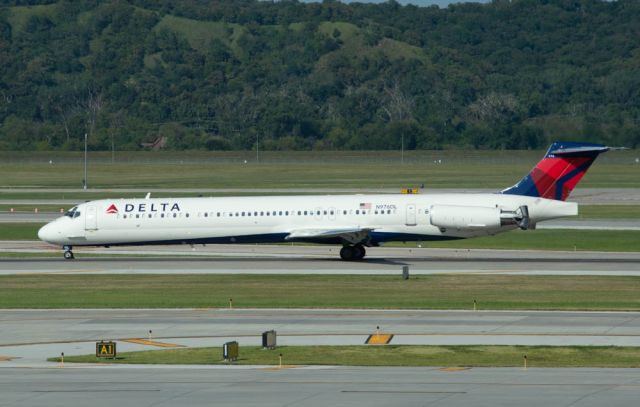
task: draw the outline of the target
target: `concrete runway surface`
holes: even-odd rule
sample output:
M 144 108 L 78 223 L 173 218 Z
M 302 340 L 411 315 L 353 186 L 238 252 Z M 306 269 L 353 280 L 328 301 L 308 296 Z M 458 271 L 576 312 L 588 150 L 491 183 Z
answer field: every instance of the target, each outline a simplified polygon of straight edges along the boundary
M 279 369 L 252 367 L 135 367 L 114 366 L 105 368 L 72 367 L 41 369 L 0 369 L 0 405 L 5 406 L 45 406 L 49 407 L 88 406 L 131 406 L 140 407 L 166 405 L 183 406 L 351 406 L 356 407 L 387 406 L 540 406 L 609 407 L 637 405 L 640 392 L 640 369 L 561 369 L 477 368 L 460 370 L 441 368 L 366 368 L 314 367 Z
M 41 273 L 46 274 L 90 274 L 123 273 L 132 274 L 169 273 L 240 274 L 400 274 L 404 265 L 409 265 L 411 274 L 457 273 L 562 275 L 613 275 L 640 276 L 640 253 L 519 251 L 470 249 L 390 248 L 368 248 L 367 258 L 360 262 L 345 262 L 338 259 L 339 248 L 334 246 L 245 245 L 169 246 L 154 246 L 113 248 L 75 248 L 76 259 L 71 261 L 62 259 L 62 249 L 35 241 L 0 241 L 0 252 L 41 253 L 58 253 L 60 258 L 0 258 L 0 275 Z M 117 257 L 101 258 L 104 254 L 118 255 Z
M 381 333 L 395 334 L 390 344 L 419 345 L 469 345 L 640 346 L 640 312 L 470 311 L 314 309 L 117 309 L 95 310 L 73 309 L 69 310 L 0 310 L 0 361 L 0 367 L 46 367 L 46 358 L 61 355 L 91 354 L 95 352 L 95 342 L 101 340 L 117 340 L 119 352 L 162 348 L 155 344 L 120 342 L 132 338 L 149 339 L 159 342 L 188 347 L 217 347 L 230 340 L 238 340 L 241 346 L 260 346 L 261 333 L 272 329 L 277 331 L 279 345 L 363 345 L 367 337 L 379 328 Z

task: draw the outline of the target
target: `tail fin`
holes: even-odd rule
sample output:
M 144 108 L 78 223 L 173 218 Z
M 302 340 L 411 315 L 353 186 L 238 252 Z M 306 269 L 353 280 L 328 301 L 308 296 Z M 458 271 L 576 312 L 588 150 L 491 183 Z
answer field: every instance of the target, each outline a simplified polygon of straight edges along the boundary
M 565 201 L 599 154 L 608 151 L 609 147 L 597 144 L 569 142 L 554 142 L 550 147 L 544 157 L 529 174 L 512 187 L 506 189 L 500 192 L 506 194 L 532 196 Z

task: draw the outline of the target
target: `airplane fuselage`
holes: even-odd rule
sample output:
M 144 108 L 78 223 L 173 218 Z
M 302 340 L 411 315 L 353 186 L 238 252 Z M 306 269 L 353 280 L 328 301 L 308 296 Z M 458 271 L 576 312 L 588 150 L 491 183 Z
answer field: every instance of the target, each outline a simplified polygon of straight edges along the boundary
M 349 232 L 366 231 L 367 240 L 359 242 L 371 247 L 390 241 L 422 241 L 455 239 L 489 235 L 518 228 L 511 215 L 521 207 L 527 206 L 530 224 L 550 219 L 577 214 L 577 204 L 528 196 L 496 194 L 430 194 L 303 196 L 121 199 L 92 201 L 78 205 L 71 215 L 63 216 L 43 228 L 39 234 L 40 238 L 51 243 L 67 246 L 133 245 L 184 243 L 265 243 L 297 241 L 337 244 L 357 243 L 357 236 L 349 243 Z

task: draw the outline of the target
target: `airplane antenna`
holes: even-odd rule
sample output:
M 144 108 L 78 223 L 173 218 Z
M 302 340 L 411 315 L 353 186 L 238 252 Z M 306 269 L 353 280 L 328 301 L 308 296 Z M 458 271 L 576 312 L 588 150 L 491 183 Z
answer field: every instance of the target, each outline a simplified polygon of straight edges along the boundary
M 148 192 L 145 197 L 145 199 L 149 199 L 151 194 L 152 193 Z

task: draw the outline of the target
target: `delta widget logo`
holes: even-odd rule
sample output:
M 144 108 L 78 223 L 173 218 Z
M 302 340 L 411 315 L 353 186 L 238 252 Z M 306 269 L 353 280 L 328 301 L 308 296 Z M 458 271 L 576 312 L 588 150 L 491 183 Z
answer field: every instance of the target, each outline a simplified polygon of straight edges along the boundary
M 115 204 L 112 204 L 107 208 L 106 213 L 111 214 L 117 214 L 118 212 L 118 210 Z

